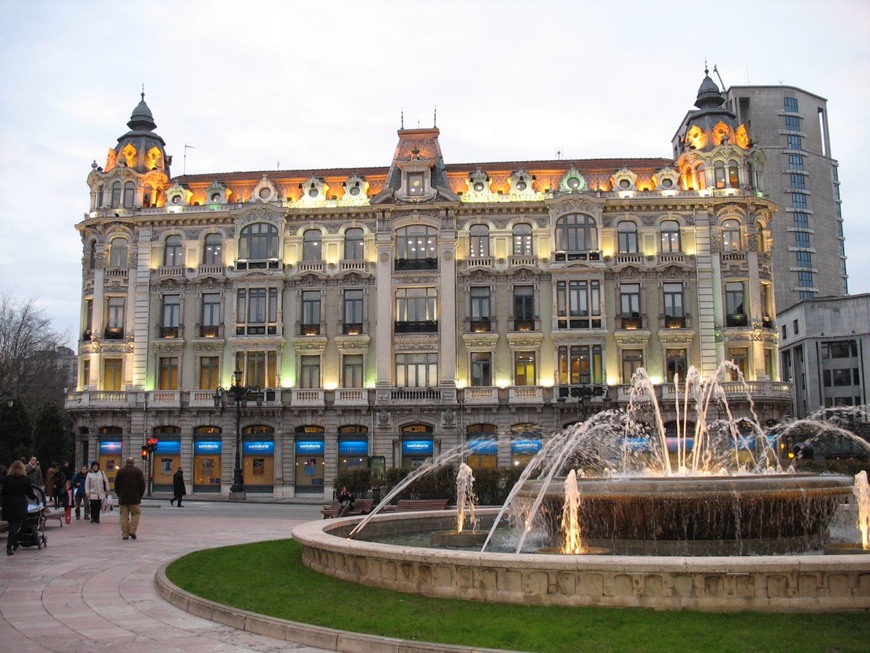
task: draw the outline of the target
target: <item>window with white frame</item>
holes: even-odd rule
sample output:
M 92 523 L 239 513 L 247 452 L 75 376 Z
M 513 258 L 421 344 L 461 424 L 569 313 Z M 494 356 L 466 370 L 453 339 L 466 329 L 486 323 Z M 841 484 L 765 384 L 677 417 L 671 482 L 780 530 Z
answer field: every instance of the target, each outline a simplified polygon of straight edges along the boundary
M 363 289 L 357 288 L 348 288 L 343 291 L 343 333 L 346 335 L 357 335 L 364 332 L 364 293 Z
M 304 355 L 300 357 L 300 366 L 298 383 L 300 388 L 309 389 L 321 388 L 321 359 L 320 355 Z
M 213 266 L 222 265 L 223 261 L 222 256 L 222 235 L 215 233 L 210 233 L 205 238 L 203 256 L 203 264 Z
M 347 388 L 360 388 L 364 387 L 364 379 L 363 354 L 346 354 L 342 356 L 342 387 Z
M 278 293 L 276 288 L 252 287 L 237 290 L 237 320 L 236 335 L 272 335 L 277 334 Z
M 167 294 L 162 297 L 162 315 L 160 331 L 160 337 L 165 338 L 177 338 L 179 335 L 179 330 L 181 318 L 181 296 L 178 294 Z
M 220 293 L 203 293 L 201 300 L 201 308 L 200 337 L 220 337 L 220 329 L 223 322 L 221 312 L 221 298 Z
M 319 229 L 308 229 L 303 234 L 303 243 L 302 260 L 306 262 L 318 262 L 322 260 L 322 235 Z
M 213 390 L 221 386 L 220 377 L 220 358 L 217 356 L 203 356 L 199 358 L 199 389 L 204 390 Z
M 571 280 L 569 281 L 558 281 L 556 286 L 557 322 L 557 329 L 601 328 L 601 303 L 600 280 Z
M 536 353 L 533 351 L 518 351 L 514 353 L 514 386 L 532 386 L 536 385 Z
M 349 261 L 359 261 L 364 259 L 364 233 L 362 228 L 350 228 L 345 231 L 344 248 L 344 260 Z
M 637 227 L 635 223 L 631 221 L 622 221 L 617 225 L 618 247 L 619 253 L 638 253 L 638 236 Z
M 408 354 L 396 354 L 395 360 L 396 378 L 396 387 L 434 387 L 438 385 L 438 355 L 434 353 L 410 353 Z
M 725 253 L 742 251 L 742 241 L 739 221 L 735 219 L 727 219 L 722 222 L 722 234 L 723 252 Z
M 603 365 L 603 350 L 601 345 L 562 345 L 557 348 L 557 374 L 558 384 L 563 386 L 570 385 L 599 384 L 604 382 Z
M 679 223 L 674 220 L 663 220 L 660 226 L 660 249 L 661 253 L 677 253 L 681 252 L 681 240 Z
M 302 291 L 301 304 L 301 312 L 300 335 L 319 335 L 321 330 L 321 292 L 318 290 Z
M 239 240 L 239 258 L 245 260 L 262 260 L 278 257 L 278 231 L 275 226 L 267 223 L 255 223 L 242 229 Z
M 235 357 L 236 369 L 243 371 L 242 385 L 257 386 L 261 388 L 270 388 L 277 387 L 277 355 L 275 351 L 238 351 Z
M 470 385 L 473 387 L 492 387 L 492 356 L 491 352 L 472 352 L 470 355 Z
M 124 335 L 125 305 L 125 297 L 107 297 L 107 304 L 106 327 L 105 337 L 108 339 L 121 339 Z
M 164 267 L 179 267 L 183 265 L 182 239 L 180 235 L 171 235 L 165 240 L 165 245 L 163 263 Z
M 126 269 L 128 264 L 128 244 L 126 238 L 113 238 L 110 243 L 110 254 L 109 267 L 115 269 Z
M 532 225 L 525 223 L 518 223 L 513 226 L 512 233 L 512 254 L 515 256 L 529 256 L 533 255 L 533 246 Z
M 158 357 L 158 390 L 178 390 L 179 371 L 178 358 L 174 356 Z
M 483 224 L 474 224 L 469 229 L 469 258 L 484 258 L 490 256 L 489 241 L 489 228 Z
M 584 252 L 598 249 L 598 234 L 596 222 L 592 217 L 582 214 L 568 214 L 557 219 L 555 226 L 556 250 L 568 252 Z

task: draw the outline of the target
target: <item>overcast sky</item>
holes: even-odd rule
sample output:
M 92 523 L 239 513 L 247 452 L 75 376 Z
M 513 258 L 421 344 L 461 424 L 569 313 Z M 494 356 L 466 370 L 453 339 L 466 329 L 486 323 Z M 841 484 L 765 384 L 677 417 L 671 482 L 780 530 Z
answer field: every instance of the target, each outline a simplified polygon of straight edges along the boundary
M 861 201 L 861 170 L 869 170 L 870 3 L 865 0 L 733 0 L 721 3 L 617 0 L 449 1 L 379 0 L 296 2 L 290 0 L 198 1 L 6 0 L 0 29 L 0 191 L 3 226 L 0 241 L 0 292 L 37 301 L 73 345 L 79 328 L 82 245 L 74 226 L 89 208 L 88 174 L 93 160 L 104 166 L 107 151 L 123 133 L 142 88 L 173 162 L 172 175 L 250 170 L 389 165 L 402 110 L 406 127 L 431 126 L 436 105 L 443 154 L 447 163 L 551 159 L 559 149 L 565 158 L 671 156 L 670 140 L 696 96 L 706 61 L 717 66 L 725 85 L 793 85 L 827 98 L 833 156 L 839 160 L 850 291 L 870 292 L 870 226 L 866 199 Z

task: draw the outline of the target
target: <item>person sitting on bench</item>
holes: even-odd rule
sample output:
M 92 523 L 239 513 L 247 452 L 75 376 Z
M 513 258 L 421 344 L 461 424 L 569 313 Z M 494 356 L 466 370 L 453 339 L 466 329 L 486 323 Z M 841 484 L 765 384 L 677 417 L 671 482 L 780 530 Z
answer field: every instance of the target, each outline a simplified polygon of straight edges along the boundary
M 348 511 L 352 509 L 354 499 L 348 490 L 346 486 L 342 486 L 337 497 L 340 507 L 337 517 L 344 517 Z

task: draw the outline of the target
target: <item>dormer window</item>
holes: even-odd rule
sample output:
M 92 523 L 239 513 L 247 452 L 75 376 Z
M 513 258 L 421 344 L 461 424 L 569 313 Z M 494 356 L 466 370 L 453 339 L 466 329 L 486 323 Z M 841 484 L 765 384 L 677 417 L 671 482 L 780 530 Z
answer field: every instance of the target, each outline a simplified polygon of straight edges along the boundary
M 419 197 L 423 196 L 424 190 L 424 177 L 422 172 L 409 172 L 407 175 L 408 191 L 408 195 L 414 197 Z

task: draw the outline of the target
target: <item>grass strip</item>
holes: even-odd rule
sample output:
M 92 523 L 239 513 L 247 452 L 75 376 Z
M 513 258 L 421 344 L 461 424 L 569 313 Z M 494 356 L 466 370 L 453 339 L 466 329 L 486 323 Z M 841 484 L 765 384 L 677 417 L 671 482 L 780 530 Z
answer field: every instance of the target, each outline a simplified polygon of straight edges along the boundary
M 611 608 L 507 605 L 424 597 L 344 582 L 309 570 L 301 562 L 301 545 L 289 539 L 204 550 L 187 555 L 168 566 L 167 577 L 176 585 L 200 597 L 269 616 L 357 632 L 412 640 L 543 653 L 602 653 L 679 651 L 785 653 L 865 653 L 870 639 L 870 615 L 862 613 L 798 614 L 754 613 L 710 613 Z

